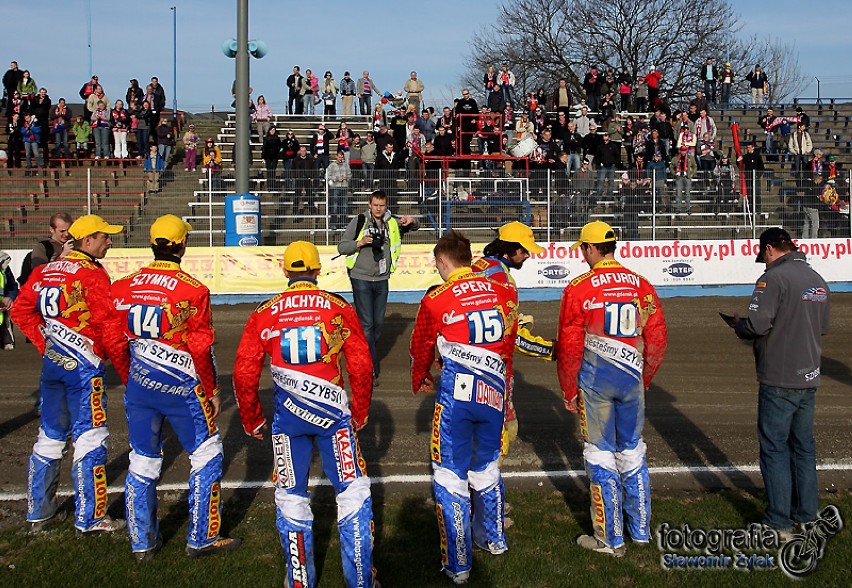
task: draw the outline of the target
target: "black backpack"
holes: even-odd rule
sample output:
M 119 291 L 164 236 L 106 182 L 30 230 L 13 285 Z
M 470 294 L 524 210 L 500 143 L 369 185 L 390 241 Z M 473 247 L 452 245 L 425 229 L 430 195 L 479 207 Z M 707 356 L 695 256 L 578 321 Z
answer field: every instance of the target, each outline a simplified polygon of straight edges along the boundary
M 32 251 L 27 253 L 22 262 L 20 273 L 17 279 L 19 285 L 23 286 L 32 272 L 33 268 L 32 263 Z M 45 251 L 51 259 L 53 258 L 52 253 L 53 248 L 50 239 L 46 240 L 43 240 L 39 242 L 45 249 Z

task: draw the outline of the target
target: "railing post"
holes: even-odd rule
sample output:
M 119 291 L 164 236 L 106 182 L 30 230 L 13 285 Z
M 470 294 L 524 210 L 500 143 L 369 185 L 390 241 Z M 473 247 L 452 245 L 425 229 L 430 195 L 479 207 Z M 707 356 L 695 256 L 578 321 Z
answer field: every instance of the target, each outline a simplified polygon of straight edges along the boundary
M 549 243 L 552 240 L 551 235 L 551 190 L 552 170 L 548 168 L 547 173 L 547 180 L 546 187 L 547 191 L 546 204 L 546 212 L 547 240 Z
M 657 178 L 656 169 L 652 171 L 652 191 L 651 195 L 652 223 L 652 241 L 656 241 L 656 225 L 657 217 L 656 206 L 657 184 Z
M 208 209 L 208 224 L 209 246 L 213 248 L 213 205 L 212 182 L 212 171 L 209 167 L 206 171 L 207 175 Z

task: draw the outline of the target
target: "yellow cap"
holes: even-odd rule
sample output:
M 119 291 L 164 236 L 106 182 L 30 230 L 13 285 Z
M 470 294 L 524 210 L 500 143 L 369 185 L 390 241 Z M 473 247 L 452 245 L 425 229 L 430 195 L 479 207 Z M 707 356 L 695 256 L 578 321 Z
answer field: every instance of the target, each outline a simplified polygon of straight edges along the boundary
M 181 243 L 192 230 L 191 225 L 179 217 L 171 214 L 167 214 L 159 217 L 151 224 L 150 231 L 151 243 L 156 244 L 158 239 L 165 239 L 170 243 Z
M 513 243 L 518 243 L 531 253 L 542 253 L 544 248 L 536 244 L 534 235 L 532 229 L 528 226 L 518 221 L 514 221 L 501 226 L 498 232 L 498 238 L 502 241 Z
M 124 227 L 120 225 L 111 225 L 98 215 L 85 215 L 80 217 L 72 223 L 68 230 L 69 233 L 73 239 L 77 240 L 100 232 L 112 235 L 122 232 Z
M 611 226 L 604 222 L 598 220 L 587 223 L 581 230 L 580 236 L 576 243 L 571 246 L 572 250 L 577 249 L 583 243 L 587 243 L 596 244 L 608 242 L 613 242 L 617 240 L 616 236 Z
M 294 241 L 286 249 L 284 253 L 284 269 L 290 271 L 301 272 L 321 269 L 319 253 L 315 245 L 305 241 Z

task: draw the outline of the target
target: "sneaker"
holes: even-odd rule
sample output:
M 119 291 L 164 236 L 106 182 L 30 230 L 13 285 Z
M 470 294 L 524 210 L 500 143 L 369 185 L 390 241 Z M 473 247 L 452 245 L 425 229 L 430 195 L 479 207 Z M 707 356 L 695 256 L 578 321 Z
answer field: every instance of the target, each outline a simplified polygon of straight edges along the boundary
M 163 540 L 162 535 L 158 535 L 157 540 L 154 546 L 147 550 L 135 552 L 133 554 L 137 562 L 141 563 L 143 562 L 152 560 L 154 556 L 161 548 L 163 544 Z
M 227 552 L 237 549 L 241 544 L 241 539 L 237 538 L 232 538 L 218 537 L 213 543 L 201 548 L 196 548 L 187 546 L 185 551 L 186 555 L 193 559 L 214 554 Z
M 90 527 L 84 530 L 77 528 L 76 533 L 78 537 L 98 533 L 110 533 L 124 529 L 126 526 L 126 521 L 123 519 L 114 519 L 108 515 L 107 515 Z
M 500 555 L 508 551 L 508 547 L 504 543 L 500 546 L 494 544 L 490 544 L 486 546 L 479 545 L 476 541 L 473 541 L 474 548 L 482 551 L 487 552 L 493 555 Z
M 624 545 L 614 548 L 607 545 L 595 537 L 587 535 L 581 535 L 577 540 L 577 544 L 581 547 L 585 549 L 619 558 L 624 556 L 626 552 L 626 546 Z
M 380 383 L 379 382 L 379 377 L 378 375 L 374 375 L 373 378 L 373 387 L 374 389 L 379 387 Z
M 7 351 L 12 350 L 14 350 L 15 347 L 14 344 L 10 343 L 3 345 L 3 349 Z
M 471 571 L 467 570 L 454 574 L 448 570 L 444 569 L 444 571 L 454 584 L 459 585 L 467 583 Z
M 28 533 L 32 535 L 38 534 L 49 530 L 65 521 L 68 515 L 68 511 L 64 510 L 59 510 L 49 518 L 41 521 L 33 522 L 29 522 L 29 526 Z

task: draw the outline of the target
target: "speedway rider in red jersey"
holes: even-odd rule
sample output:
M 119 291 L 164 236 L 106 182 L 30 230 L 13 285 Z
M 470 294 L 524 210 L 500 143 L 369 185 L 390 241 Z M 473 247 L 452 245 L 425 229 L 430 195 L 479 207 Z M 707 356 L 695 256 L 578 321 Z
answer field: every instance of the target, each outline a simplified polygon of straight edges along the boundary
M 214 337 L 208 288 L 182 270 L 180 263 L 186 251 L 186 242 L 191 226 L 176 215 L 164 215 L 155 220 L 150 229 L 151 245 L 155 260 L 146 267 L 114 283 L 112 291 L 130 346 L 131 362 L 125 398 L 125 405 L 131 449 L 125 487 L 127 522 L 132 551 L 138 561 L 150 560 L 162 544 L 157 517 L 157 483 L 162 469 L 163 423 L 166 418 L 189 456 L 191 466 L 188 498 L 190 515 L 186 552 L 191 558 L 231 550 L 241 545 L 239 539 L 221 537 L 221 484 L 223 451 L 216 421 L 220 407 L 216 365 L 213 349 Z
M 545 249 L 536 243 L 532 229 L 519 221 L 513 221 L 500 227 L 497 238 L 483 248 L 483 256 L 474 262 L 471 269 L 476 273 L 509 286 L 517 291 L 516 283 L 509 269 L 521 269 L 525 261 L 534 253 L 542 253 Z M 553 342 L 542 337 L 533 335 L 530 331 L 533 321 L 533 316 L 519 314 L 516 344 L 516 350 L 522 354 L 547 360 L 552 360 Z M 509 381 L 506 397 L 506 411 L 501 443 L 501 457 L 505 457 L 512 442 L 517 438 L 518 428 L 517 418 L 513 402 L 514 381 Z
M 259 306 L 249 319 L 238 348 L 233 380 L 243 426 L 249 435 L 261 440 L 267 427 L 258 395 L 259 381 L 266 354 L 270 356 L 275 405 L 272 429 L 277 527 L 287 561 L 287 586 L 313 588 L 317 583 L 313 555 L 312 513 L 307 485 L 313 446 L 316 441 L 325 471 L 337 495 L 338 526 L 345 584 L 349 587 L 378 585 L 372 565 L 372 504 L 365 462 L 360 453 L 356 432 L 366 424 L 371 400 L 373 369 L 370 350 L 359 320 L 352 306 L 338 296 L 317 288 L 317 278 L 321 268 L 318 248 L 304 240 L 290 243 L 284 253 L 284 271 L 290 282 L 286 290 Z M 342 361 L 344 357 L 352 393 L 351 404 L 344 386 Z
M 517 293 L 515 289 L 473 273 L 471 269 L 472 258 L 469 240 L 459 233 L 451 231 L 439 239 L 434 249 L 436 267 L 445 283 L 429 290 L 422 300 L 411 338 L 412 386 L 415 393 L 432 390 L 433 380 L 430 369 L 434 362 L 436 345 L 443 362 L 433 417 L 431 448 L 433 483 L 441 542 L 442 565 L 445 572 L 457 585 L 468 581 L 472 563 L 472 541 L 495 556 L 508 550 L 504 530 L 504 488 L 499 468 L 500 440 L 505 411 L 507 383 L 511 377 L 511 362 L 517 326 Z M 473 520 L 471 525 L 471 488 L 473 499 Z
M 584 459 L 590 480 L 593 535 L 582 535 L 577 542 L 582 547 L 617 557 L 625 555 L 624 520 L 633 542 L 648 543 L 650 539 L 650 481 L 645 457 L 646 447 L 641 435 L 644 422 L 644 394 L 663 359 L 667 343 L 666 325 L 659 299 L 654 289 L 646 279 L 628 270 L 615 260 L 616 237 L 612 228 L 601 220 L 585 224 L 573 249 L 580 248 L 591 270 L 570 282 L 563 292 L 558 326 L 557 369 L 566 409 L 580 415 L 580 427 L 584 442 Z
M 110 278 L 98 260 L 103 259 L 112 244 L 112 236 L 122 231 L 124 227 L 109 224 L 97 215 L 86 215 L 77 219 L 67 230 L 75 248 L 64 257 L 34 269 L 12 307 L 12 319 L 43 356 L 40 390 L 41 404 L 41 427 L 29 462 L 27 508 L 27 518 L 32 530 L 37 531 L 64 519 L 67 513 L 57 510 L 56 497 L 60 465 L 69 435 L 74 437 L 73 474 L 75 498 L 75 527 L 78 533 L 110 532 L 124 528 L 124 520 L 115 520 L 106 515 L 107 506 L 106 449 L 108 436 L 104 362 L 109 358 L 124 383 L 128 378 L 128 348 L 110 292 Z

